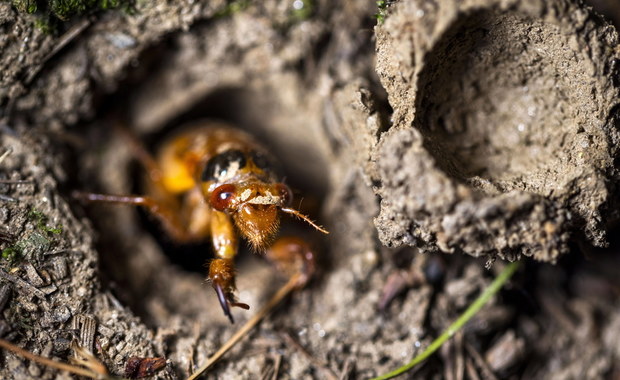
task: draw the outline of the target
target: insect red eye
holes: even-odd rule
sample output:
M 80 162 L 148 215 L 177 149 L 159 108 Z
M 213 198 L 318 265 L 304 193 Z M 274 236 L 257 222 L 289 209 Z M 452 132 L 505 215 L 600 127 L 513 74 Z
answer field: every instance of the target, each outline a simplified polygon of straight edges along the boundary
M 292 192 L 289 187 L 284 184 L 276 184 L 276 188 L 279 194 L 283 199 L 283 205 L 289 206 L 291 202 L 293 197 Z
M 210 197 L 209 202 L 213 208 L 219 211 L 223 211 L 228 208 L 229 208 L 234 198 L 234 194 L 236 190 L 235 186 L 231 184 L 225 184 L 216 188 L 212 193 Z

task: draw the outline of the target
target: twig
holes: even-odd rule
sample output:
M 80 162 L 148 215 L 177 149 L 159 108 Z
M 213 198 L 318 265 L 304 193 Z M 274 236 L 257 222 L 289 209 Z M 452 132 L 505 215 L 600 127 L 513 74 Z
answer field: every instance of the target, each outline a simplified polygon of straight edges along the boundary
M 266 366 L 264 368 L 261 373 L 261 375 L 260 379 L 263 380 L 277 380 L 279 370 L 281 362 L 282 356 L 283 355 L 275 355 L 275 358 L 273 363 Z
M 35 78 L 41 71 L 44 68 L 45 64 L 57 54 L 66 46 L 82 33 L 86 28 L 91 25 L 92 21 L 88 17 L 72 27 L 65 33 L 60 37 L 58 41 L 50 51 L 43 58 L 40 64 L 31 70 L 26 78 L 24 82 L 26 86 L 30 85 Z
M 86 369 L 39 356 L 21 348 L 20 348 L 5 340 L 0 338 L 0 347 L 10 351 L 27 359 L 58 370 L 65 371 L 78 375 L 88 377 L 95 379 L 112 379 L 108 376 L 104 376 Z
M 475 363 L 480 369 L 481 373 L 485 380 L 498 380 L 491 369 L 486 361 L 478 351 L 469 343 L 465 342 L 465 347 L 471 357 Z
M 455 380 L 464 380 L 465 365 L 464 361 L 463 344 L 463 331 L 461 330 L 456 334 L 455 345 L 456 354 L 455 367 Z
M 578 329 L 576 324 L 570 319 L 565 311 L 562 307 L 561 303 L 557 301 L 555 297 L 541 293 L 540 295 L 541 301 L 540 303 L 543 309 L 550 315 L 552 320 L 555 320 L 560 327 L 574 336 L 579 329 Z
M 409 363 L 395 370 L 383 375 L 377 377 L 371 380 L 381 380 L 390 379 L 400 375 L 406 372 L 428 358 L 459 330 L 489 301 L 492 296 L 498 292 L 506 281 L 512 276 L 519 266 L 519 262 L 514 262 L 507 265 L 497 278 L 488 286 L 454 323 L 453 323 L 421 353 L 412 359 Z
M 0 180 L 0 183 L 3 184 L 33 184 L 34 182 L 30 180 Z
M 271 380 L 277 380 L 282 359 L 282 355 L 277 355 L 275 361 L 274 366 L 274 370 L 273 375 Z
M 7 120 L 12 118 L 12 115 L 18 98 L 22 95 L 25 90 L 41 72 L 49 60 L 51 59 L 92 24 L 91 19 L 85 19 L 74 26 L 68 31 L 61 36 L 55 46 L 51 49 L 49 53 L 44 56 L 39 64 L 28 72 L 24 80 L 22 90 L 20 93 L 11 97 L 8 102 L 3 115 Z
M 18 277 L 12 275 L 8 273 L 1 269 L 0 270 L 0 278 L 1 278 L 13 283 L 24 290 L 35 295 L 42 300 L 46 302 L 46 294 L 40 290 Z
M 283 336 L 289 345 L 293 346 L 297 350 L 301 353 L 317 367 L 324 372 L 325 378 L 332 380 L 337 380 L 338 378 L 330 369 L 326 367 L 324 362 L 318 359 L 307 351 L 303 346 L 288 333 L 284 333 Z
M 345 380 L 350 378 L 351 371 L 353 370 L 353 360 L 351 357 L 347 358 L 345 362 L 342 370 L 340 375 L 338 379 L 341 380 Z
M 251 319 L 247 321 L 243 327 L 239 330 L 214 354 L 213 354 L 203 366 L 190 375 L 187 380 L 195 380 L 204 372 L 214 364 L 230 349 L 239 341 L 266 316 L 291 292 L 298 287 L 298 283 L 302 274 L 296 274 L 290 278 L 288 282 L 281 288 L 278 291 L 262 309 L 257 312 Z
M 87 368 L 94 373 L 98 374 L 104 377 L 109 377 L 108 371 L 104 364 L 99 361 L 89 350 L 79 344 L 75 338 L 71 343 L 71 347 L 74 352 L 75 356 L 70 359 L 74 362 L 74 364 L 80 365 Z
M 468 377 L 472 380 L 481 380 L 477 372 L 476 371 L 475 367 L 471 358 L 467 358 L 466 361 L 466 368 Z
M 15 198 L 0 194 L 0 200 L 10 202 L 16 202 L 17 200 Z
M 0 163 L 2 163 L 12 152 L 12 148 L 7 148 L 5 152 L 0 156 Z

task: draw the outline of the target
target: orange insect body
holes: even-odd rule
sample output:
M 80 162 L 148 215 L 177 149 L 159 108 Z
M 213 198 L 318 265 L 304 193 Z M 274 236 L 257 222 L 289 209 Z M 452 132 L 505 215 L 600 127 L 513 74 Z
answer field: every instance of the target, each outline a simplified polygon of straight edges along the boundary
M 148 171 L 148 196 L 121 196 L 81 193 L 75 195 L 84 200 L 142 205 L 161 221 L 164 227 L 175 240 L 182 242 L 199 241 L 210 237 L 216 258 L 210 262 L 208 279 L 212 283 L 225 314 L 234 322 L 228 305 L 248 309 L 247 305 L 236 301 L 233 260 L 238 250 L 238 234 L 247 239 L 256 251 L 265 251 L 272 243 L 279 227 L 281 211 L 302 219 L 321 232 L 328 232 L 297 211 L 289 207 L 292 197 L 290 189 L 283 183 L 278 181 L 274 160 L 268 151 L 254 141 L 248 134 L 224 125 L 210 123 L 185 130 L 165 142 L 154 159 L 134 140 L 134 147 L 138 156 Z M 314 267 L 312 253 L 301 240 L 290 239 L 275 245 L 272 249 L 267 251 L 269 257 L 281 266 L 304 268 L 309 276 Z
M 223 229 L 228 216 L 232 218 L 239 232 L 258 250 L 264 250 L 270 243 L 279 226 L 279 208 L 285 207 L 290 200 L 290 191 L 286 185 L 279 183 L 271 156 L 247 134 L 234 129 L 222 127 L 200 127 L 192 129 L 170 139 L 162 148 L 157 157 L 157 163 L 161 171 L 161 181 L 154 182 L 155 187 L 151 191 L 155 197 L 163 198 L 170 202 L 175 202 L 169 196 L 182 197 L 180 206 L 175 204 L 175 208 L 185 209 L 183 225 L 192 226 L 188 231 L 191 236 L 181 240 L 199 240 L 211 235 L 218 238 L 225 233 Z M 229 247 L 215 246 L 218 256 L 226 257 L 231 254 L 219 250 Z M 226 213 L 225 217 L 216 213 Z

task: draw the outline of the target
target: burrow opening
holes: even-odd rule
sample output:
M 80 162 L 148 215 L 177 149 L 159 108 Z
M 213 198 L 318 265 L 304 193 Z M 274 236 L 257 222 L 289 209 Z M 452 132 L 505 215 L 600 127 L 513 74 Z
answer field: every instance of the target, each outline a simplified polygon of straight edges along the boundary
M 325 197 L 326 187 L 325 178 L 313 176 L 300 175 L 298 168 L 299 160 L 297 156 L 287 160 L 287 147 L 275 146 L 266 125 L 270 121 L 256 113 L 258 107 L 256 98 L 257 94 L 250 90 L 239 87 L 220 87 L 198 99 L 194 105 L 187 110 L 177 115 L 169 121 L 159 130 L 147 136 L 145 142 L 151 152 L 155 152 L 159 145 L 180 129 L 203 122 L 207 123 L 211 121 L 223 122 L 231 126 L 251 133 L 258 143 L 274 152 L 276 169 L 285 175 L 280 179 L 289 185 L 294 194 L 295 206 L 316 221 L 320 215 L 321 201 Z M 141 222 L 157 241 L 172 264 L 179 266 L 186 271 L 206 275 L 208 269 L 207 264 L 213 257 L 211 244 L 209 239 L 199 243 L 179 244 L 170 238 L 159 222 L 154 220 L 145 210 L 138 208 Z M 282 214 L 281 219 L 281 234 L 303 234 L 303 222 Z M 134 193 L 145 194 L 144 169 L 135 161 L 132 170 L 132 178 L 136 179 L 133 184 Z M 254 253 L 245 240 L 240 239 L 238 261 L 242 262 L 249 255 Z M 263 99 L 261 105 L 270 104 Z
M 422 133 L 425 147 L 434 157 L 439 168 L 454 179 L 486 193 L 496 193 L 520 190 L 548 196 L 565 185 L 575 176 L 575 170 L 588 156 L 588 149 L 594 144 L 603 144 L 604 140 L 591 117 L 595 110 L 589 83 L 587 60 L 582 60 L 558 25 L 542 22 L 517 13 L 484 10 L 472 13 L 451 27 L 427 56 L 425 66 L 419 76 L 419 95 L 416 101 L 417 116 L 414 124 Z
M 205 281 L 208 261 L 214 257 L 208 237 L 202 244 L 179 244 L 169 237 L 158 222 L 144 210 L 128 205 L 98 205 L 91 210 L 91 217 L 97 222 L 100 238 L 101 268 L 103 282 L 146 323 L 153 327 L 160 326 L 176 316 L 182 315 L 189 321 L 214 318 L 227 325 L 211 287 Z M 172 133 L 186 125 L 208 120 L 222 121 L 250 133 L 277 158 L 285 176 L 283 180 L 290 186 L 296 199 L 294 206 L 312 219 L 320 221 L 322 202 L 327 191 L 327 176 L 324 170 L 308 169 L 309 164 L 320 164 L 315 161 L 308 163 L 308 157 L 321 157 L 314 141 L 297 139 L 290 145 L 286 136 L 273 135 L 272 119 L 274 114 L 283 118 L 283 113 L 278 111 L 278 100 L 267 93 L 258 93 L 250 87 L 224 85 L 196 96 L 191 105 L 170 118 L 158 128 L 145 133 L 128 126 L 140 139 L 151 154 Z M 250 303 L 255 310 L 277 286 L 275 269 L 251 251 L 242 239 L 236 261 L 238 271 L 237 282 L 240 300 Z M 108 183 L 116 181 L 135 194 L 144 194 L 144 169 L 129 155 L 117 161 L 99 163 L 113 168 L 101 169 L 96 182 L 114 188 L 120 186 Z M 143 81 L 144 87 L 129 80 L 114 94 L 110 95 L 110 102 L 100 109 L 103 120 L 106 114 L 131 114 L 136 111 L 130 107 L 140 102 L 150 84 Z M 301 222 L 283 214 L 281 220 L 280 235 L 295 235 L 316 242 L 317 233 Z M 106 136 L 100 136 L 100 124 L 95 129 L 96 138 L 113 138 L 111 130 Z M 117 147 L 112 146 L 106 155 L 116 156 Z M 103 187 L 91 188 L 91 191 L 104 192 Z M 115 144 L 123 144 L 123 138 L 115 138 Z M 151 68 L 155 78 L 159 70 Z M 105 175 L 111 172 L 119 172 L 114 176 Z M 171 96 L 180 89 L 170 90 Z

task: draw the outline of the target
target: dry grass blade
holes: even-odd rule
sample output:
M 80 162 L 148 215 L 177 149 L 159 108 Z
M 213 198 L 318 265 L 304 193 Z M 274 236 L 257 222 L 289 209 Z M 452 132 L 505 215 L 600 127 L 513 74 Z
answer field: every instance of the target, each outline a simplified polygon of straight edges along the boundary
M 71 347 L 77 357 L 71 358 L 71 361 L 75 364 L 80 365 L 87 368 L 93 372 L 100 375 L 105 378 L 109 377 L 109 373 L 105 365 L 95 358 L 93 354 L 88 350 L 84 347 L 80 346 L 76 339 L 71 342 Z
M 0 163 L 2 163 L 12 152 L 12 148 L 8 148 L 1 156 L 0 154 Z
M 288 345 L 295 349 L 299 352 L 315 365 L 321 372 L 324 378 L 330 380 L 337 380 L 338 378 L 326 365 L 326 363 L 319 359 L 314 356 L 307 350 L 296 340 L 288 333 L 282 334 Z
M 208 360 L 202 367 L 189 376 L 187 380 L 195 380 L 203 373 L 214 364 L 229 350 L 239 341 L 266 316 L 290 293 L 297 288 L 301 275 L 297 274 L 290 278 L 288 282 L 281 288 L 278 291 L 262 309 L 257 312 L 251 319 L 246 322 L 244 326 L 240 329 L 214 354 Z
M 83 376 L 95 379 L 114 379 L 107 375 L 107 369 L 105 375 L 103 374 L 94 372 L 89 369 L 79 367 L 54 360 L 36 355 L 13 344 L 5 340 L 0 338 L 0 347 L 12 352 L 27 359 L 43 365 L 63 371 L 66 371 L 81 376 Z
M 455 322 L 454 322 L 437 338 L 425 349 L 411 360 L 410 362 L 386 374 L 373 378 L 373 380 L 387 380 L 403 374 L 423 362 L 442 346 L 448 340 L 453 336 L 502 288 L 502 287 L 511 277 L 519 267 L 520 262 L 512 262 L 506 266 L 503 270 L 495 279 L 468 307 Z

